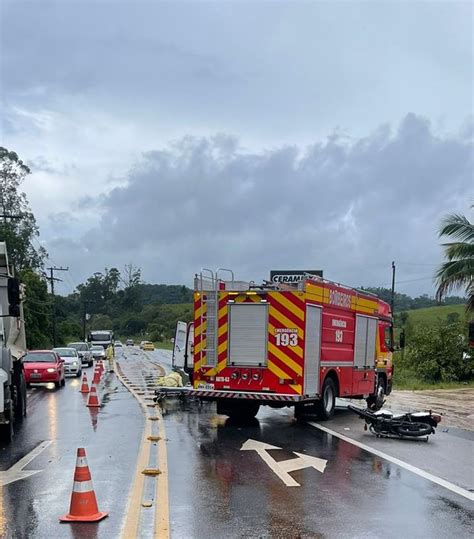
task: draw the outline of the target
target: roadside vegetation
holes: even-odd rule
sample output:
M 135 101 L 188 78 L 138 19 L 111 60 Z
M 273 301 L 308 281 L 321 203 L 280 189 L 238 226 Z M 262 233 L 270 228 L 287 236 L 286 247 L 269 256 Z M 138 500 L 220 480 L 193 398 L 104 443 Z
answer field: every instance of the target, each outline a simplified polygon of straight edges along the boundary
M 437 286 L 436 298 L 423 295 L 413 298 L 405 294 L 396 293 L 394 322 L 396 342 L 404 333 L 407 347 L 395 352 L 395 367 L 394 384 L 396 388 L 421 389 L 472 385 L 474 378 L 474 359 L 467 346 L 467 324 L 474 310 L 474 226 L 465 216 L 451 215 L 442 220 L 439 234 L 453 241 L 443 244 L 446 260 L 434 276 Z M 128 263 L 122 268 L 106 268 L 93 274 L 71 294 L 65 297 L 57 296 L 54 301 L 57 318 L 58 345 L 84 338 L 85 332 L 95 329 L 113 329 L 118 338 L 153 341 L 158 347 L 171 349 L 170 340 L 174 335 L 177 320 L 190 321 L 192 317 L 192 290 L 182 285 L 147 284 L 142 281 L 140 268 Z M 31 171 L 16 153 L 0 147 L 0 241 L 6 241 L 10 258 L 27 290 L 24 312 L 28 348 L 33 349 L 51 347 L 53 298 L 49 292 L 46 268 L 48 255 L 38 242 L 39 229 L 21 186 Z M 367 287 L 367 291 L 374 293 L 387 302 L 391 300 L 390 289 Z M 465 290 L 465 297 L 445 295 L 460 288 Z
M 402 328 L 405 332 L 406 347 L 402 350 L 397 350 L 394 355 L 394 388 L 399 389 L 434 389 L 462 387 L 469 385 L 474 385 L 474 356 L 469 353 L 467 338 L 467 318 L 464 305 L 457 306 L 442 306 L 399 313 L 396 317 L 395 336 L 399 336 Z
M 474 354 L 467 341 L 468 325 L 474 314 L 474 226 L 464 215 L 450 214 L 442 220 L 438 236 L 452 240 L 447 243 L 442 244 L 446 261 L 441 264 L 435 275 L 437 287 L 436 299 L 441 302 L 449 292 L 463 287 L 466 295 L 465 309 L 456 308 L 447 306 L 421 310 L 413 313 L 403 312 L 398 315 L 395 321 L 405 336 L 406 347 L 395 356 L 395 370 L 394 381 L 395 387 L 411 389 L 442 388 L 474 385 Z

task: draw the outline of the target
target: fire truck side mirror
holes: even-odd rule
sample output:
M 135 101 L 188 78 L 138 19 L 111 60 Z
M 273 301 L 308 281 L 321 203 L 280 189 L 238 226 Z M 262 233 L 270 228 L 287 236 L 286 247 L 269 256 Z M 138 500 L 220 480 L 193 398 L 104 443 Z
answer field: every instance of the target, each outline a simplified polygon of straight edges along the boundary
M 8 278 L 8 293 L 9 311 L 9 315 L 15 317 L 20 317 L 20 308 L 21 296 L 20 281 L 15 278 Z

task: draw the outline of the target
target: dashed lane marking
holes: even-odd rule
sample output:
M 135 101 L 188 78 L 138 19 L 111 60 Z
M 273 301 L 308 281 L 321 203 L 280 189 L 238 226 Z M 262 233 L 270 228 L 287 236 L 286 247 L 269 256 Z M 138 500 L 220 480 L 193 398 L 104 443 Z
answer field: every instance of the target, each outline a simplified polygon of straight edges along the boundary
M 357 441 L 317 423 L 313 422 L 308 422 L 308 424 L 324 432 L 358 447 L 388 461 L 417 475 L 447 489 L 474 502 L 474 492 L 471 492 L 448 481 L 423 470 L 401 460 L 391 456 L 383 452 Z

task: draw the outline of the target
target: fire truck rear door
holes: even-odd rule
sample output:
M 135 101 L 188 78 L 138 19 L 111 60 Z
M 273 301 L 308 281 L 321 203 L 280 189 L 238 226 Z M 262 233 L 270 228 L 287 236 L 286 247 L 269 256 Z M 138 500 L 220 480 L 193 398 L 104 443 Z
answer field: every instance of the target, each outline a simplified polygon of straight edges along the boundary
M 322 311 L 321 307 L 310 305 L 306 305 L 305 343 L 304 378 L 304 395 L 316 395 L 319 391 L 320 354 L 321 346 L 321 329 Z
M 186 367 L 192 369 L 193 367 L 193 362 L 194 340 L 194 324 L 190 323 L 188 327 L 187 335 L 186 350 L 186 356 L 185 360 L 186 364 Z
M 184 368 L 185 362 L 186 336 L 187 330 L 187 326 L 186 322 L 178 321 L 177 323 L 174 344 L 172 359 L 172 364 L 173 368 Z

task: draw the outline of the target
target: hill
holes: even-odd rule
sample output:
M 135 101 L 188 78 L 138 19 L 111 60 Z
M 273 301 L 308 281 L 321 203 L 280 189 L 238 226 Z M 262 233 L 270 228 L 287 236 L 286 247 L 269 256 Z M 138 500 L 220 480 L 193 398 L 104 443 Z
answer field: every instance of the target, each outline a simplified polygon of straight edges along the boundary
M 435 324 L 440 320 L 446 320 L 451 313 L 455 313 L 454 318 L 463 319 L 466 313 L 465 309 L 465 305 L 448 305 L 438 306 L 407 311 L 409 318 L 408 317 L 410 323 L 413 327 L 418 326 L 430 326 Z

